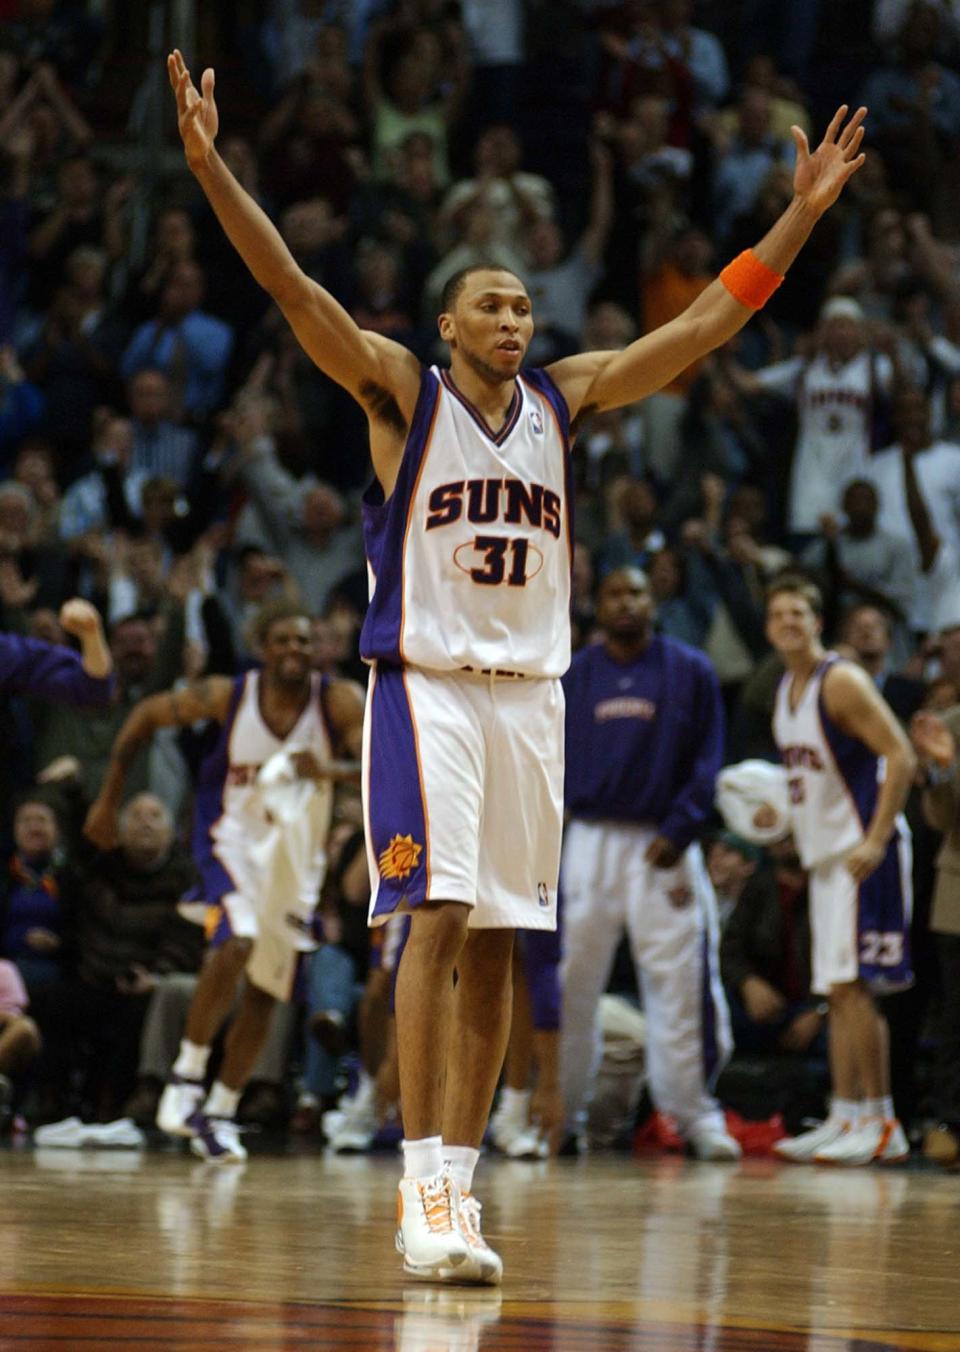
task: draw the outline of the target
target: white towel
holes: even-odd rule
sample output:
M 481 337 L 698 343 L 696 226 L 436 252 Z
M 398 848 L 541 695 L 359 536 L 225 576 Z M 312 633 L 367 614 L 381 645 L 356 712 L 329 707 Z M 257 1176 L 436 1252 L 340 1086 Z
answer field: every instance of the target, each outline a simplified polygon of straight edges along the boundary
M 745 761 L 724 768 L 718 776 L 716 784 L 717 805 L 729 830 L 751 843 L 763 845 L 778 842 L 791 833 L 786 772 L 782 766 L 758 759 Z
M 257 781 L 263 804 L 271 819 L 271 825 L 266 835 L 251 846 L 251 856 L 262 877 L 260 920 L 264 927 L 282 935 L 289 944 L 300 951 L 310 951 L 318 946 L 312 923 L 326 869 L 326 842 L 332 815 L 333 785 L 328 781 L 317 783 L 297 776 L 292 757 L 300 748 L 291 747 L 278 753 L 261 767 Z

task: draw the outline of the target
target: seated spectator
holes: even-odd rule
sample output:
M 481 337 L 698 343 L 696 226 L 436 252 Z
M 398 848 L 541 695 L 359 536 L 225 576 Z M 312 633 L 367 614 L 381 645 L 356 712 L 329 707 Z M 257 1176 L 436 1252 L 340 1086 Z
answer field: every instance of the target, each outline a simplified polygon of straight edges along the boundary
M 37 1015 L 45 1032 L 47 1073 L 54 1084 L 68 1085 L 70 1065 L 82 1065 L 81 1106 L 102 1122 L 114 1118 L 135 1085 L 140 1034 L 151 992 L 159 974 L 197 971 L 203 948 L 203 931 L 180 917 L 176 905 L 195 880 L 191 857 L 174 840 L 172 818 L 163 803 L 152 794 L 141 793 L 130 800 L 120 815 L 118 849 L 102 854 L 93 851 L 78 861 L 80 901 L 77 918 L 77 976 L 43 992 Z
M 55 608 L 69 589 L 66 556 L 58 540 L 40 540 L 41 517 L 31 491 L 21 483 L 9 478 L 0 483 L 0 598 L 7 608 L 20 609 L 32 604 Z
M 12 1118 L 14 1088 L 11 1077 L 21 1074 L 37 1056 L 41 1045 L 40 1034 L 34 1021 L 26 1015 L 28 1004 L 27 993 L 15 964 L 0 958 L 0 1134 L 5 1132 Z
M 172 268 L 160 293 L 157 318 L 144 323 L 134 333 L 121 361 L 121 373 L 128 378 L 143 370 L 163 371 L 168 378 L 173 409 L 188 419 L 200 421 L 218 408 L 222 402 L 227 369 L 234 344 L 234 334 L 230 326 L 201 309 L 205 287 L 204 272 L 196 263 L 180 262 Z
M 0 956 L 15 963 L 32 998 L 39 989 L 64 979 L 72 956 L 76 901 L 76 881 L 61 846 L 59 822 L 53 807 L 41 792 L 22 797 L 14 813 L 13 828 L 15 849 L 0 884 Z
M 756 872 L 764 857 L 762 848 L 752 844 L 728 829 L 709 840 L 705 847 L 704 860 L 717 901 L 718 918 L 721 935 L 747 883 Z
M 753 871 L 745 883 L 723 931 L 720 946 L 721 974 L 729 1001 L 736 1050 L 743 1053 L 823 1054 L 825 1018 L 822 1003 L 810 995 L 810 932 L 807 905 L 807 881 L 790 839 L 769 847 L 771 866 Z
M 31 436 L 21 441 L 13 465 L 13 480 L 28 489 L 33 500 L 34 516 L 34 536 L 38 544 L 46 545 L 55 543 L 59 538 L 60 492 L 57 480 L 53 447 L 44 436 Z

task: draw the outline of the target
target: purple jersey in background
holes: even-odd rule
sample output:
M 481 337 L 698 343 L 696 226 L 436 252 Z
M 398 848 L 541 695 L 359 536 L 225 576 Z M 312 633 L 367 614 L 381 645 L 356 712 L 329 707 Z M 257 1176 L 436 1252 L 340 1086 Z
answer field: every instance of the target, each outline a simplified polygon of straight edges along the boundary
M 579 651 L 563 681 L 566 703 L 565 805 L 575 818 L 650 823 L 681 849 L 696 839 L 713 805 L 715 780 L 724 760 L 724 716 L 718 680 L 710 661 L 700 652 L 672 639 L 655 636 L 641 657 L 629 663 L 616 662 L 601 643 Z
M 8 633 L 0 635 L 0 692 L 7 695 L 24 695 L 74 705 L 105 707 L 110 701 L 113 691 L 113 677 L 93 678 L 83 669 L 80 655 L 71 649 Z

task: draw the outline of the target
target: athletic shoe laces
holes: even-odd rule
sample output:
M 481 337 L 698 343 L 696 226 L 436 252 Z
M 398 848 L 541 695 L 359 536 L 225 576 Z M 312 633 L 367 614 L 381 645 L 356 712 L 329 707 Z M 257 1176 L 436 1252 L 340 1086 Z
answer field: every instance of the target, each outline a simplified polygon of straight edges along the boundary
M 433 1234 L 452 1234 L 456 1229 L 453 1211 L 453 1197 L 449 1179 L 441 1176 L 425 1183 L 418 1183 L 419 1196 L 428 1228 Z

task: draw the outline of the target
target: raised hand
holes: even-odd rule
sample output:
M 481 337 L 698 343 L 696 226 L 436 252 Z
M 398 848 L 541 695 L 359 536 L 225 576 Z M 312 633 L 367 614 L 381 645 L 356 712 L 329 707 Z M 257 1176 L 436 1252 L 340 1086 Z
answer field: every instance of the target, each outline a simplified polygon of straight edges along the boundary
M 911 741 L 919 757 L 927 763 L 933 763 L 945 769 L 952 764 L 956 754 L 956 742 L 949 728 L 943 720 L 931 711 L 920 711 L 912 718 L 909 730 Z
M 167 63 L 169 79 L 177 99 L 178 126 L 189 165 L 193 169 L 204 164 L 213 148 L 219 125 L 214 93 L 215 76 L 212 68 L 205 69 L 201 78 L 202 94 L 198 94 L 179 50 L 175 50 L 168 57 Z
M 797 159 L 793 183 L 795 193 L 819 214 L 826 210 L 837 198 L 847 182 L 866 160 L 860 149 L 864 133 L 863 122 L 867 112 L 866 107 L 860 107 L 847 122 L 848 105 L 841 105 L 832 119 L 819 146 L 811 153 L 806 135 L 800 127 L 792 126 L 791 131 L 797 150 Z

